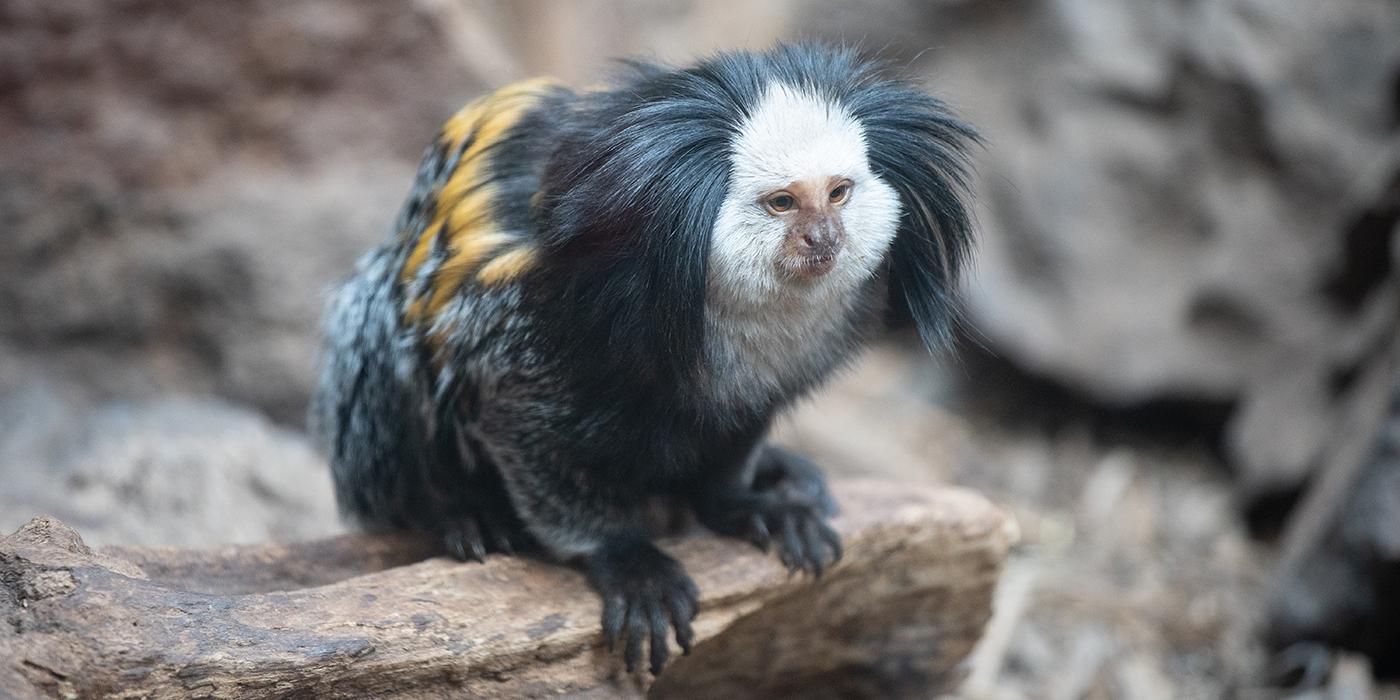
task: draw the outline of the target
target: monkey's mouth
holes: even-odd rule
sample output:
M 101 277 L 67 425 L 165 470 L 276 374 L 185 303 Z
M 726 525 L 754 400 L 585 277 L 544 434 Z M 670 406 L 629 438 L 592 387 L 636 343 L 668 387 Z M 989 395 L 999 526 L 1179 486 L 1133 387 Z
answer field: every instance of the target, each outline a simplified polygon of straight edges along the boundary
M 832 271 L 836 266 L 838 255 L 835 251 L 827 253 L 790 256 L 783 257 L 778 264 L 779 271 L 786 276 L 795 279 L 812 279 L 821 277 Z

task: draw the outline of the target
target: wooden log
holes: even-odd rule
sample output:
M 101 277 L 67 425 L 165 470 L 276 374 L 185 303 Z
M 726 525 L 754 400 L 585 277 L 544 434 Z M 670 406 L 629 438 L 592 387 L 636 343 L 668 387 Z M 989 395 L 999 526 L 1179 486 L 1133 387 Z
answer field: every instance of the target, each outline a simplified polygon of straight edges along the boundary
M 0 697 L 239 698 L 304 697 L 637 697 L 872 696 L 927 695 L 951 687 L 989 616 L 993 587 L 1016 530 L 1006 511 L 965 490 L 849 480 L 833 486 L 844 513 L 834 524 L 846 541 L 846 558 L 818 581 L 789 576 L 776 560 L 745 543 L 697 534 L 662 542 L 693 574 L 703 593 L 694 654 L 675 661 L 653 685 L 648 674 L 627 675 L 601 645 L 599 601 L 574 569 L 524 558 L 492 557 L 484 566 L 428 557 L 422 544 L 403 537 L 352 535 L 314 543 L 189 551 L 129 548 L 89 549 L 72 529 L 51 518 L 37 518 L 0 542 Z

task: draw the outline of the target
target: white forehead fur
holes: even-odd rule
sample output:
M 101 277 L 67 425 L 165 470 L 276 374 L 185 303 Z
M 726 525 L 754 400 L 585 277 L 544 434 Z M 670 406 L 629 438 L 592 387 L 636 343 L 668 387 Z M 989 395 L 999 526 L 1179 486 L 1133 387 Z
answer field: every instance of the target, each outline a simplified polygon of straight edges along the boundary
M 738 401 L 754 392 L 775 392 L 801 374 L 819 373 L 848 327 L 850 313 L 857 299 L 856 289 L 873 276 L 896 234 L 901 203 L 893 189 L 870 171 L 863 128 L 841 105 L 780 83 L 774 83 L 742 126 L 731 147 L 731 180 L 712 235 L 707 302 L 707 348 L 712 396 L 721 401 Z M 780 275 L 776 266 L 788 224 L 780 217 L 769 214 L 761 204 L 765 196 L 800 179 L 846 177 L 854 184 L 848 201 L 839 208 L 846 237 L 833 269 L 816 280 L 796 281 Z
M 849 178 L 854 185 L 850 199 L 840 210 L 847 237 L 834 269 L 801 292 L 848 290 L 871 276 L 896 233 L 900 202 L 891 188 L 872 173 L 867 159 L 864 129 L 841 105 L 780 83 L 773 83 L 743 125 L 731 148 L 731 177 L 728 191 L 717 218 L 710 257 L 711 292 L 738 302 L 759 303 L 796 290 L 778 275 L 775 265 L 787 226 L 784 221 L 769 214 L 762 206 L 763 196 L 799 180 L 830 177 Z

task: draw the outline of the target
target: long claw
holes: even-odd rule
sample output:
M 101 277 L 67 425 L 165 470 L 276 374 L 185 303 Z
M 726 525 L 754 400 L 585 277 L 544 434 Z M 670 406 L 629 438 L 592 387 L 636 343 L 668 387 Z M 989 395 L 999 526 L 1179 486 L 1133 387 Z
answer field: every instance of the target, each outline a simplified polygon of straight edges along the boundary
M 626 617 L 626 638 L 624 650 L 624 659 L 627 672 L 633 673 L 642 660 L 642 646 L 647 637 L 648 625 L 644 617 L 644 612 L 635 601 L 629 601 Z
M 487 553 L 485 546 L 478 535 L 469 540 L 471 551 L 471 556 L 473 560 L 479 563 L 484 563 L 486 559 Z
M 826 555 L 824 543 L 819 532 L 819 525 L 820 521 L 813 517 L 806 517 L 803 522 L 803 532 L 807 554 L 808 571 L 816 578 L 820 578 L 825 570 L 826 564 L 825 559 Z
M 602 621 L 602 628 L 606 647 L 610 653 L 614 650 L 621 634 L 625 620 L 626 602 L 621 596 L 608 596 L 605 600 Z
M 762 515 L 756 513 L 751 516 L 751 528 L 754 534 L 754 542 L 759 546 L 767 553 L 771 551 L 772 536 L 766 523 Z
M 669 646 L 668 637 L 670 626 L 667 616 L 656 602 L 652 601 L 647 606 L 646 614 L 650 623 L 650 669 L 653 675 L 659 675 L 669 658 Z
M 450 554 L 460 561 L 474 560 L 480 563 L 485 561 L 486 553 L 478 524 L 474 518 L 465 518 L 446 533 L 445 540 Z
M 684 620 L 674 622 L 676 639 L 684 655 L 689 655 L 693 649 L 694 643 L 694 633 L 690 622 Z
M 463 541 L 460 536 L 449 534 L 444 540 L 450 554 L 454 559 L 464 562 L 468 560 L 468 555 Z
M 693 644 L 693 631 L 689 623 L 696 615 L 695 604 L 688 595 L 673 595 L 667 597 L 666 604 L 672 623 L 675 628 L 676 639 L 684 654 L 689 654 Z
M 482 532 L 482 525 L 478 523 L 475 519 L 470 519 L 466 521 L 465 526 L 467 541 L 471 549 L 471 554 L 473 559 L 484 564 L 487 554 L 484 538 Z
M 788 567 L 790 575 L 803 567 L 803 561 L 805 557 L 805 552 L 798 534 L 796 520 L 792 513 L 785 513 L 782 518 L 782 526 L 784 542 L 783 563 Z

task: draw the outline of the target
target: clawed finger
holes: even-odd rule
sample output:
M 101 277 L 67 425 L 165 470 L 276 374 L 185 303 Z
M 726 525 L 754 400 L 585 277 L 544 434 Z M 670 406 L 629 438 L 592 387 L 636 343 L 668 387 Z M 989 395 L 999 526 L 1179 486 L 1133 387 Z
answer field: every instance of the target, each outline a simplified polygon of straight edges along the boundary
M 765 551 L 765 553 L 771 551 L 772 536 L 766 523 L 762 515 L 754 513 L 751 517 L 751 528 L 752 536 L 751 541 Z
M 683 593 L 674 593 L 666 598 L 667 610 L 674 626 L 677 643 L 685 654 L 689 654 L 693 646 L 694 637 L 690 622 L 696 616 L 697 600 L 698 595 L 694 592 L 688 590 Z
M 643 655 L 643 645 L 649 645 L 649 668 L 654 675 L 662 672 L 670 657 L 669 639 L 670 631 L 674 627 L 677 643 L 685 654 L 689 654 L 694 644 L 694 634 L 690 622 L 696 613 L 696 602 L 692 596 L 679 592 L 667 597 L 664 602 L 646 599 L 615 597 L 605 600 L 603 619 L 603 634 L 607 649 L 613 652 L 619 639 L 625 636 L 623 655 L 627 673 L 633 673 L 640 666 Z
M 779 547 L 779 559 L 791 574 L 804 571 L 816 577 L 822 576 L 828 568 L 840 561 L 843 555 L 843 549 L 840 537 L 823 518 L 807 509 L 795 508 L 767 517 L 766 522 L 778 533 Z
M 650 669 L 654 676 L 660 673 L 669 658 L 669 643 L 668 639 L 670 624 L 667 614 L 663 612 L 661 607 L 657 602 L 653 601 L 648 603 L 646 607 L 650 625 Z
M 642 646 L 648 636 L 649 626 L 643 606 L 634 601 L 629 601 L 626 614 L 626 638 L 624 650 L 624 662 L 628 673 L 633 673 L 640 664 L 642 659 Z
M 473 560 L 479 562 L 484 562 L 486 557 L 486 551 L 479 525 L 474 518 L 467 518 L 458 523 L 456 527 L 448 531 L 444 538 L 450 554 L 460 561 Z
M 819 531 L 821 523 L 815 518 L 804 518 L 803 525 L 804 544 L 807 554 L 807 568 L 814 577 L 819 577 L 824 573 L 826 565 L 826 543 Z
M 627 607 L 625 599 L 621 596 L 609 596 L 605 598 L 602 622 L 602 626 L 606 648 L 611 652 L 614 650 L 623 628 Z
M 783 550 L 780 554 L 780 558 L 791 574 L 803 568 L 806 557 L 806 553 L 798 533 L 797 521 L 795 515 L 789 512 L 782 515 Z

